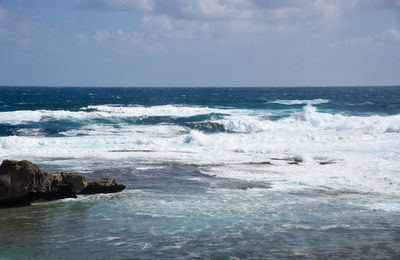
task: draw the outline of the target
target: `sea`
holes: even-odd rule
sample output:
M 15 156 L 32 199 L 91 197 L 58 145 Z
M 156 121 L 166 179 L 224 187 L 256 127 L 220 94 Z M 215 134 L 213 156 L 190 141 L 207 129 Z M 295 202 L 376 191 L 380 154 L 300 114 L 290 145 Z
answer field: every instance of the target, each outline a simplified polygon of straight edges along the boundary
M 66 199 L 17 208 L 0 209 L 0 259 L 331 259 L 400 259 L 400 87 L 370 87 L 191 88 L 0 87 L 0 159 L 29 160 L 48 170 L 80 173 L 90 179 L 112 176 L 127 188 L 120 194 L 79 195 L 77 199 Z

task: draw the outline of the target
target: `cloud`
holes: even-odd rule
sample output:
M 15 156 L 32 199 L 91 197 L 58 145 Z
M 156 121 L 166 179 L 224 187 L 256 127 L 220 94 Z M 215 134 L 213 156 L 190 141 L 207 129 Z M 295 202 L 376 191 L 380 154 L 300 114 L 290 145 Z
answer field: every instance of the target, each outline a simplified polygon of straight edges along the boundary
M 395 28 L 391 28 L 373 36 L 365 36 L 351 37 L 338 42 L 331 43 L 330 46 L 333 47 L 358 47 L 367 46 L 375 43 L 394 42 L 400 41 L 400 30 L 394 29 Z
M 178 19 L 190 20 L 213 19 L 217 20 L 222 19 L 238 20 L 240 19 L 275 20 L 293 18 L 311 19 L 315 18 L 320 19 L 328 19 L 337 18 L 341 13 L 343 6 L 348 6 L 350 3 L 359 2 L 354 0 L 276 0 L 167 0 L 169 1 L 161 0 L 78 0 L 74 3 L 76 8 L 101 10 L 106 11 L 146 11 L 153 15 L 166 15 Z
M 393 41 L 400 41 L 400 31 L 392 28 L 385 31 L 380 35 L 380 39 L 384 40 Z
M 265 31 L 281 33 L 296 33 L 307 31 L 314 31 L 334 28 L 340 21 L 342 16 L 346 13 L 355 10 L 361 10 L 375 8 L 384 8 L 389 9 L 400 8 L 400 0 L 75 0 L 75 7 L 78 9 L 112 11 L 139 12 L 148 17 L 160 17 L 155 19 L 166 19 L 161 17 L 167 17 L 174 20 L 190 22 L 197 21 L 209 25 L 224 22 L 227 28 L 235 24 L 239 25 L 238 31 L 242 28 L 246 27 L 251 31 L 256 32 Z
M 87 44 L 89 40 L 86 34 L 85 34 L 81 32 L 79 33 L 77 33 L 73 35 L 74 38 L 77 44 L 78 43 L 80 45 L 85 45 Z
M 362 8 L 371 9 L 387 9 L 400 8 L 400 0 L 352 0 L 353 3 L 352 4 L 355 8 L 364 9 Z
M 152 30 L 156 30 L 155 25 L 160 26 L 159 30 L 164 30 L 167 24 L 171 30 L 173 26 L 177 26 L 177 33 L 181 33 L 182 27 L 186 27 L 181 23 L 187 23 L 187 27 L 195 27 L 192 29 L 198 29 L 198 27 L 206 27 L 210 30 L 218 30 L 225 29 L 235 34 L 252 32 L 255 33 L 272 32 L 277 33 L 296 33 L 334 27 L 338 22 L 343 13 L 352 8 L 359 1 L 355 0 L 323 0 L 96 0 L 76 0 L 75 4 L 75 8 L 109 11 L 117 11 L 140 12 L 144 14 L 143 27 L 152 26 Z
M 356 10 L 381 9 L 400 9 L 400 0 L 75 0 L 75 8 L 89 10 L 136 12 L 142 16 L 141 24 L 130 32 L 121 32 L 100 29 L 85 37 L 77 36 L 76 40 L 82 43 L 90 41 L 97 44 L 118 46 L 118 50 L 127 49 L 130 53 L 135 51 L 139 48 L 149 51 L 163 51 L 173 49 L 211 49 L 218 45 L 230 45 L 251 39 L 252 44 L 258 41 L 262 42 L 271 37 L 282 35 L 316 33 L 321 33 L 334 29 L 341 22 L 344 15 Z M 342 41 L 338 44 L 349 46 L 359 46 L 369 44 L 376 41 L 376 37 L 356 37 Z M 384 33 L 381 37 L 396 39 L 396 32 L 389 31 Z
M 364 46 L 369 45 L 375 42 L 377 40 L 373 37 L 367 36 L 360 36 L 358 37 L 353 37 L 345 39 L 343 41 L 331 43 L 329 46 L 332 47 L 354 47 L 356 48 Z
M 146 10 L 151 11 L 153 8 L 153 0 L 76 0 L 75 7 L 83 9 L 91 9 L 111 11 L 129 11 Z
M 187 19 L 191 20 L 204 19 L 258 19 L 260 15 L 266 20 L 273 19 L 299 18 L 306 19 L 328 19 L 337 18 L 345 12 L 354 9 L 377 8 L 400 8 L 400 0 L 75 0 L 75 7 L 79 9 L 91 9 L 107 11 L 146 11 L 153 15 L 167 15 L 179 19 Z
M 93 36 L 94 41 L 99 43 L 108 41 L 110 39 L 111 35 L 107 30 L 97 30 Z

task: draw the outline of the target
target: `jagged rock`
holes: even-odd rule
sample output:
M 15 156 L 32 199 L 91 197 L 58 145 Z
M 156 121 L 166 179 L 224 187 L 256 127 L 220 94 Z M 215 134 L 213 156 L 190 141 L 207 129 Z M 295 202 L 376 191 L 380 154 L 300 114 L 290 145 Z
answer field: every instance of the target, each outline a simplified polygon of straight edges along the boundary
M 102 178 L 98 180 L 88 182 L 88 183 L 87 187 L 80 192 L 80 194 L 87 194 L 106 193 L 113 193 L 122 191 L 125 187 L 126 186 L 122 185 L 116 183 L 114 177 L 109 177 L 111 178 Z
M 83 176 L 78 175 L 70 173 L 61 173 L 62 179 L 62 180 L 70 185 L 71 192 L 78 193 L 87 187 L 88 183 L 86 180 L 87 179 Z
M 80 193 L 88 187 L 88 183 L 86 177 L 71 173 L 56 173 L 48 171 L 43 171 L 36 165 L 26 160 L 18 161 L 4 160 L 0 166 L 0 207 L 24 206 L 29 205 L 34 202 L 39 202 L 65 198 L 76 198 L 77 194 L 86 194 L 103 193 L 118 192 L 123 190 L 126 186 L 116 184 L 114 178 L 107 178 L 92 182 L 90 182 L 90 192 Z

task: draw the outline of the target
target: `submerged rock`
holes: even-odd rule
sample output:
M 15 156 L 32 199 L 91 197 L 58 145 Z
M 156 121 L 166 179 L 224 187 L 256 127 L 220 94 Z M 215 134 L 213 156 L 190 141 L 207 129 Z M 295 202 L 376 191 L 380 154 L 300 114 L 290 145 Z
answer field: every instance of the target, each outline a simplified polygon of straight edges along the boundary
M 35 202 L 40 202 L 49 201 L 57 199 L 70 198 L 76 198 L 77 194 L 84 194 L 107 193 L 118 192 L 123 190 L 126 186 L 116 184 L 114 178 L 106 178 L 91 182 L 87 182 L 86 177 L 71 173 L 57 173 L 49 171 L 43 171 L 36 165 L 31 162 L 25 160 L 19 161 L 4 160 L 0 166 L 0 207 L 4 207 L 25 206 Z M 89 191 L 84 192 L 87 188 Z

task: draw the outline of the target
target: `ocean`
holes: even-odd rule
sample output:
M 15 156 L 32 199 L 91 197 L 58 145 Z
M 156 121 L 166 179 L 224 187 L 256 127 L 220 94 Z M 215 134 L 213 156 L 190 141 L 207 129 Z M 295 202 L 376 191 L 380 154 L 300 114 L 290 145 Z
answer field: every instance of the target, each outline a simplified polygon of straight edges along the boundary
M 43 169 L 81 173 L 91 179 L 113 175 L 119 183 L 128 186 L 122 193 L 84 196 L 19 208 L 0 209 L 0 259 L 282 259 L 381 259 L 400 258 L 400 87 L 336 87 L 266 88 L 80 88 L 55 87 L 0 87 L 0 159 L 31 160 Z

